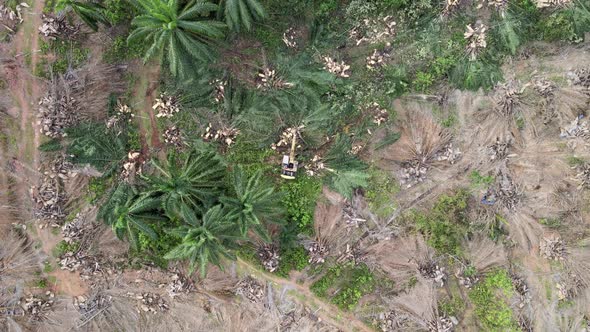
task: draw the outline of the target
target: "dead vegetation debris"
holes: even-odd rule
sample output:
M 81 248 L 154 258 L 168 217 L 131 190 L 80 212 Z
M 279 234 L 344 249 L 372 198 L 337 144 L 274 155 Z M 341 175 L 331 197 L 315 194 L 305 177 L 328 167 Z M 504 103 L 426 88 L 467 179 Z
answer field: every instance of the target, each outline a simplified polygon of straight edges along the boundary
M 107 295 L 100 291 L 98 291 L 89 296 L 80 295 L 73 298 L 73 305 L 82 315 L 83 322 L 85 319 L 90 317 L 98 311 L 103 309 L 109 306 L 112 302 L 112 296 Z
M 263 91 L 285 89 L 294 87 L 293 83 L 288 82 L 277 74 L 276 70 L 269 68 L 264 68 L 259 70 L 257 75 L 255 79 L 256 88 Z
M 297 127 L 289 127 L 282 131 L 277 142 L 271 144 L 271 149 L 280 152 L 286 152 L 290 149 L 294 135 L 295 136 L 300 139 L 301 131 L 306 127 L 302 125 Z M 297 143 L 296 148 L 301 148 L 301 145 Z
M 289 27 L 283 34 L 282 42 L 289 48 L 297 48 L 298 44 L 299 34 L 296 28 L 292 27 Z
M 30 294 L 24 298 L 20 301 L 20 305 L 25 315 L 31 316 L 35 320 L 40 320 L 46 318 L 51 308 L 54 304 L 54 300 L 55 296 L 51 291 L 47 291 L 44 296 L 38 295 L 34 295 Z
M 72 176 L 73 165 L 62 155 L 57 157 L 48 163 L 46 165 L 39 186 L 31 188 L 33 200 L 35 204 L 35 217 L 40 220 L 50 220 L 54 222 L 59 222 L 65 218 L 66 214 L 65 210 L 68 199 L 64 187 L 64 181 Z
M 386 49 L 380 50 L 374 49 L 373 53 L 369 56 L 366 57 L 366 68 L 370 70 L 376 70 L 385 66 L 387 61 L 391 56 L 391 52 L 390 47 L 388 44 Z
M 194 286 L 190 279 L 186 277 L 179 273 L 175 273 L 170 277 L 170 281 L 168 284 L 166 289 L 168 294 L 172 299 L 183 294 L 189 294 L 194 290 Z
M 513 136 L 508 136 L 510 137 L 504 138 L 496 137 L 495 143 L 488 147 L 488 152 L 489 160 L 493 162 L 494 161 L 498 161 L 503 160 L 509 155 L 509 151 L 513 144 Z
M 205 130 L 205 132 L 201 137 L 206 141 L 218 141 L 228 147 L 232 145 L 236 140 L 236 139 L 239 134 L 239 130 L 233 127 L 229 126 L 221 125 L 220 128 L 215 128 L 210 122 Z
M 500 83 L 496 85 L 493 98 L 496 104 L 495 111 L 499 113 L 500 115 L 508 117 L 514 116 L 516 111 L 521 103 L 520 97 L 524 91 L 526 85 L 523 87 L 519 87 L 519 83 L 513 80 L 509 80 L 504 83 Z
M 584 137 L 582 138 L 590 137 L 590 128 L 588 124 L 583 115 L 579 115 L 570 122 L 568 126 L 561 128 L 560 138 L 570 139 L 578 137 Z
M 504 207 L 510 210 L 514 210 L 521 199 L 522 194 L 520 190 L 513 180 L 506 167 L 502 167 L 497 171 L 495 183 L 486 191 L 481 202 L 487 205 L 493 205 L 499 202 Z
M 137 174 L 142 174 L 142 167 L 143 163 L 141 159 L 141 152 L 131 151 L 127 154 L 127 158 L 123 165 L 123 168 L 121 172 L 120 176 L 123 181 L 129 182 L 133 180 Z
M 257 254 L 263 266 L 267 271 L 272 272 L 276 271 L 279 265 L 280 260 L 279 249 L 278 245 L 274 243 L 264 243 L 257 248 Z
M 247 276 L 240 280 L 235 287 L 235 291 L 233 292 L 237 295 L 241 295 L 251 302 L 256 303 L 263 301 L 265 294 L 265 290 L 262 284 L 255 279 L 251 276 Z
M 571 0 L 536 0 L 536 4 L 537 8 L 543 9 L 544 8 L 556 8 L 565 6 L 571 3 Z
M 517 306 L 521 309 L 525 307 L 526 305 L 530 303 L 531 299 L 531 293 L 529 288 L 524 278 L 518 276 L 514 274 L 511 274 L 512 283 L 516 292 L 518 296 L 518 301 Z
M 426 261 L 418 264 L 418 271 L 422 277 L 427 279 L 431 279 L 440 287 L 444 286 L 444 283 L 447 277 L 444 271 L 444 267 L 440 267 L 433 261 Z
M 125 104 L 118 101 L 115 109 L 116 113 L 108 119 L 106 124 L 107 128 L 116 130 L 119 136 L 122 132 L 123 128 L 122 127 L 132 122 L 135 116 L 131 108 Z
M 81 30 L 79 25 L 71 25 L 68 21 L 66 16 L 60 17 L 56 17 L 49 15 L 42 15 L 43 24 L 38 28 L 40 34 L 45 37 L 51 40 L 55 40 L 58 38 L 67 40 L 71 40 L 79 34 Z
M 452 165 L 456 163 L 462 156 L 462 152 L 457 147 L 453 147 L 453 143 L 448 143 L 450 144 L 445 145 L 442 149 L 435 153 L 434 160 L 439 161 L 447 161 Z
M 159 313 L 163 313 L 169 310 L 169 306 L 165 300 L 158 294 L 149 292 L 145 292 L 137 294 L 128 291 L 127 296 L 134 298 L 138 300 L 138 312 L 143 312 L 155 314 Z
M 467 42 L 466 51 L 471 61 L 475 61 L 481 53 L 487 47 L 487 43 L 486 32 L 488 28 L 487 26 L 480 22 L 476 22 L 473 26 L 470 24 L 466 26 L 466 30 L 464 34 L 464 38 Z
M 346 78 L 350 77 L 350 70 L 351 66 L 346 64 L 344 61 L 338 62 L 333 58 L 328 56 L 322 58 L 324 65 L 323 69 L 339 77 Z
M 454 160 L 460 155 L 453 149 L 449 151 L 451 140 L 451 136 L 448 130 L 443 128 L 425 111 L 420 108 L 416 109 L 408 109 L 407 117 L 401 126 L 401 135 L 399 140 L 395 143 L 385 152 L 386 160 L 390 159 L 400 165 L 399 173 L 400 183 L 406 187 L 409 188 L 425 181 L 426 180 L 428 171 L 439 156 L 447 156 Z
M 590 163 L 587 163 L 583 165 L 578 167 L 578 174 L 577 172 L 575 179 L 579 182 L 578 189 L 590 189 Z
M 24 2 L 15 4 L 14 9 L 9 6 L 7 1 L 6 3 L 0 4 L 0 21 L 3 27 L 11 33 L 15 33 L 17 26 L 23 22 L 23 18 L 22 14 L 24 8 L 29 8 L 28 4 Z
M 328 256 L 330 252 L 328 247 L 326 243 L 320 239 L 313 241 L 306 246 L 309 256 L 308 262 L 312 264 L 323 264 Z
M 349 37 L 355 44 L 357 46 L 364 43 L 370 44 L 374 44 L 382 42 L 388 42 L 394 37 L 397 24 L 393 16 L 387 15 L 389 16 L 385 16 L 374 18 L 369 18 L 362 20 L 362 22 L 354 27 L 350 30 Z
M 219 104 L 223 102 L 225 99 L 225 94 L 227 83 L 227 81 L 220 79 L 216 78 L 209 82 L 210 85 L 213 86 L 213 97 L 215 102 Z
M 165 143 L 174 147 L 178 149 L 184 147 L 186 144 L 185 140 L 180 130 L 181 129 L 176 126 L 173 126 L 166 128 L 163 134 L 162 135 L 163 138 Z
M 566 75 L 572 85 L 581 87 L 590 90 L 590 68 L 581 68 L 568 72 L 567 75 Z
M 152 109 L 157 112 L 156 117 L 161 118 L 161 117 L 168 118 L 173 117 L 176 113 L 180 112 L 180 104 L 178 99 L 176 96 L 172 96 L 165 93 L 161 93 L 159 97 L 155 99 Z
M 410 324 L 411 318 L 408 314 L 394 310 L 389 311 L 381 313 L 377 316 L 377 324 L 374 324 L 383 332 L 391 332 L 398 331 L 403 328 L 408 328 Z
M 62 230 L 61 232 L 63 239 L 66 243 L 70 243 L 79 242 L 83 237 L 85 232 L 84 225 L 84 219 L 80 213 L 77 213 L 73 220 L 70 222 L 66 223 L 62 226 Z
M 574 299 L 581 291 L 584 287 L 584 284 L 582 278 L 576 274 L 568 271 L 562 274 L 558 282 L 556 282 L 557 296 L 560 301 L 565 301 Z
M 73 97 L 66 95 L 57 96 L 50 91 L 46 93 L 39 102 L 39 107 L 37 116 L 38 120 L 37 122 L 40 127 L 41 133 L 51 138 L 59 138 L 67 136 L 65 129 L 77 123 L 79 119 L 77 115 L 78 107 L 77 101 Z
M 541 256 L 545 258 L 550 260 L 561 261 L 565 260 L 566 254 L 567 256 L 567 251 L 566 246 L 564 242 L 560 237 L 556 236 L 548 236 L 550 237 L 545 237 L 541 240 L 539 248 Z

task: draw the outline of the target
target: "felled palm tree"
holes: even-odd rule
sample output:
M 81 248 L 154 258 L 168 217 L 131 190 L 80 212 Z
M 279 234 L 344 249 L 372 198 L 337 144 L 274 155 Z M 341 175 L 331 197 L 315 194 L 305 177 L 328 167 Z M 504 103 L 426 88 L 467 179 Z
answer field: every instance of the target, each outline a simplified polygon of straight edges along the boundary
M 234 169 L 232 182 L 235 192 L 235 196 L 227 196 L 221 197 L 220 201 L 229 209 L 228 216 L 230 221 L 237 223 L 241 234 L 245 236 L 250 229 L 252 229 L 265 240 L 270 240 L 264 224 L 268 222 L 277 222 L 277 218 L 281 215 L 279 199 L 272 186 L 262 181 L 262 173 L 260 170 L 248 178 L 242 168 L 238 166 Z
M 148 193 L 159 198 L 166 214 L 170 217 L 179 217 L 183 209 L 197 210 L 204 213 L 206 208 L 210 206 L 219 195 L 225 173 L 225 165 L 219 156 L 212 151 L 202 152 L 194 150 L 185 157 L 183 161 L 178 161 L 174 153 L 170 153 L 164 165 L 154 159 L 152 162 L 157 171 L 155 175 L 143 176 L 149 186 Z
M 188 225 L 176 229 L 170 232 L 177 237 L 182 238 L 181 243 L 164 256 L 165 259 L 174 260 L 189 259 L 191 275 L 195 270 L 197 263 L 201 274 L 204 278 L 209 262 L 221 268 L 221 259 L 224 258 L 235 260 L 235 256 L 231 251 L 236 245 L 236 241 L 243 238 L 236 232 L 233 224 L 228 222 L 227 215 L 219 204 L 207 211 L 201 221 L 191 210 L 184 210 L 184 218 Z
M 248 31 L 250 31 L 254 21 L 261 20 L 267 16 L 263 6 L 256 0 L 221 0 L 220 5 L 223 6 L 223 12 L 226 23 L 231 30 L 239 32 L 242 26 Z
M 177 75 L 185 73 L 195 61 L 209 61 L 213 59 L 213 53 L 210 46 L 213 40 L 224 37 L 223 27 L 226 27 L 223 23 L 202 18 L 219 9 L 217 5 L 207 2 L 190 2 L 181 10 L 177 0 L 164 1 L 156 0 L 135 0 L 136 5 L 141 14 L 132 20 L 132 26 L 136 28 L 128 37 L 128 42 L 138 42 L 143 43 L 148 42 L 150 46 L 144 55 L 144 62 L 155 56 L 165 58 L 169 64 L 171 73 Z
M 98 29 L 98 24 L 101 23 L 107 25 L 109 23 L 106 17 L 104 16 L 103 11 L 105 9 L 101 4 L 93 2 L 85 2 L 69 0 L 59 0 L 54 9 L 59 13 L 65 14 L 70 11 L 72 11 L 78 15 L 82 21 L 88 25 L 92 30 L 97 31 Z
M 127 238 L 134 249 L 138 249 L 138 243 L 139 233 L 142 233 L 153 240 L 157 240 L 158 236 L 150 224 L 167 220 L 156 212 L 162 203 L 158 198 L 144 194 L 140 194 L 136 189 L 126 184 L 120 184 L 114 191 L 106 202 L 99 211 L 98 218 L 103 220 L 107 224 L 111 226 L 119 239 Z

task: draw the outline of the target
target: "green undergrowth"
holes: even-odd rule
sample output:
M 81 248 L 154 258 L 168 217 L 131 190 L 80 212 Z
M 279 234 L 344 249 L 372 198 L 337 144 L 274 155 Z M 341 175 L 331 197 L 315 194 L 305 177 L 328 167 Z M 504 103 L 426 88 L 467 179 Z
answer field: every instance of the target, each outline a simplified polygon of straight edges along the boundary
M 75 241 L 68 243 L 64 240 L 62 240 L 55 246 L 52 252 L 53 256 L 56 257 L 60 257 L 66 253 L 68 252 L 72 252 L 74 253 L 78 251 L 80 245 L 79 242 Z
M 34 70 L 36 76 L 49 79 L 54 75 L 65 74 L 69 68 L 76 69 L 83 65 L 87 60 L 89 56 L 90 50 L 77 41 L 55 39 L 57 40 L 43 41 L 40 42 L 40 49 L 43 56 Z
M 376 285 L 376 278 L 366 265 L 363 264 L 355 266 L 351 264 L 338 264 L 329 268 L 322 277 L 312 284 L 311 291 L 317 296 L 321 298 L 325 298 L 342 309 L 348 310 L 352 310 L 363 296 L 373 291 Z
M 519 325 L 509 304 L 510 304 L 515 291 L 510 276 L 506 270 L 498 270 L 487 275 L 484 280 L 477 283 L 469 293 L 469 298 L 475 307 L 475 313 L 480 323 L 485 330 L 490 331 L 520 331 Z
M 313 222 L 314 212 L 317 200 L 321 192 L 322 185 L 320 180 L 303 175 L 299 175 L 295 180 L 283 183 L 280 187 L 283 194 L 282 201 L 286 211 L 286 216 L 289 224 L 296 225 L 299 233 L 313 234 Z
M 461 243 L 467 235 L 469 231 L 469 222 L 467 218 L 467 211 L 468 201 L 470 196 L 468 192 L 464 190 L 460 190 L 452 195 L 441 195 L 431 210 L 424 212 L 414 212 L 411 216 L 418 231 L 426 235 L 428 244 L 441 254 L 445 253 L 458 256 L 462 255 Z
M 278 269 L 274 272 L 278 275 L 284 278 L 288 278 L 291 271 L 300 271 L 306 268 L 309 264 L 309 256 L 306 250 L 301 246 L 292 246 L 285 249 L 281 249 L 280 254 L 281 259 L 280 260 Z
M 393 200 L 394 195 L 398 193 L 400 189 L 396 179 L 388 175 L 388 173 L 379 169 L 372 165 L 369 169 L 369 184 L 365 191 L 365 196 L 372 212 L 383 218 L 389 217 L 396 209 L 396 206 Z

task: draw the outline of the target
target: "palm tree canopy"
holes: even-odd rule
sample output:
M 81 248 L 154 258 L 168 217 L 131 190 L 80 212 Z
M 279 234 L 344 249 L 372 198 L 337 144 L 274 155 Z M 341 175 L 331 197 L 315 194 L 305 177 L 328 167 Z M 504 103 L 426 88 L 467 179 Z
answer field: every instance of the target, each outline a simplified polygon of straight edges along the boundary
M 279 199 L 278 195 L 274 192 L 274 188 L 261 180 L 262 173 L 259 169 L 254 175 L 247 177 L 242 168 L 238 166 L 234 169 L 233 176 L 233 188 L 235 192 L 235 196 L 231 197 L 224 196 L 219 200 L 229 209 L 228 216 L 229 220 L 237 223 L 241 234 L 245 236 L 251 227 L 259 236 L 266 240 L 269 239 L 265 226 L 265 222 L 277 222 L 281 214 Z
M 205 277 L 208 263 L 221 267 L 221 259 L 224 258 L 235 260 L 235 255 L 230 251 L 235 247 L 236 241 L 242 239 L 240 235 L 235 235 L 235 228 L 231 223 L 227 222 L 227 217 L 221 206 L 217 205 L 207 211 L 201 220 L 198 220 L 196 215 L 191 210 L 184 210 L 190 226 L 183 226 L 170 232 L 183 240 L 174 248 L 164 256 L 165 259 L 172 260 L 189 259 L 190 265 L 190 273 L 192 274 L 198 264 L 201 275 Z
M 210 206 L 219 195 L 226 168 L 221 158 L 215 152 L 194 150 L 184 157 L 183 161 L 178 161 L 175 154 L 171 153 L 163 165 L 156 160 L 151 161 L 157 172 L 153 175 L 144 177 L 150 187 L 148 193 L 159 198 L 166 214 L 170 217 L 180 217 L 183 209 L 197 210 L 204 213 L 206 208 Z
M 248 31 L 250 31 L 254 21 L 265 19 L 267 15 L 262 5 L 256 0 L 224 0 L 223 2 L 225 6 L 224 10 L 225 20 L 227 25 L 231 30 L 240 31 L 242 26 Z
M 210 45 L 213 40 L 223 38 L 225 24 L 216 21 L 203 19 L 212 12 L 217 10 L 218 6 L 209 2 L 191 1 L 181 11 L 177 0 L 162 1 L 158 0 L 135 0 L 136 5 L 141 14 L 133 19 L 132 26 L 136 28 L 128 37 L 128 42 L 136 42 L 147 41 L 151 44 L 144 57 L 144 62 L 156 55 L 165 57 L 169 64 L 171 73 L 176 76 L 187 72 L 194 60 L 207 62 L 213 59 L 212 51 Z
M 100 208 L 98 217 L 112 227 L 117 237 L 121 239 L 128 238 L 133 248 L 138 249 L 138 233 L 139 231 L 155 241 L 158 237 L 150 224 L 157 222 L 165 221 L 166 219 L 155 212 L 161 204 L 159 199 L 145 194 L 140 194 L 132 187 L 126 184 L 120 184 L 114 191 L 107 202 Z

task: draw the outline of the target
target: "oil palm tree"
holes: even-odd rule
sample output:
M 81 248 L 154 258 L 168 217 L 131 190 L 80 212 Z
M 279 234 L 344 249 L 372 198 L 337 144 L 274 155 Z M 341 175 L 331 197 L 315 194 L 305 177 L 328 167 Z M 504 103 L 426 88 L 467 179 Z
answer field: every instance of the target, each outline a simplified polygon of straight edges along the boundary
M 277 194 L 272 186 L 262 181 L 262 173 L 260 169 L 249 178 L 239 165 L 234 170 L 232 176 L 233 187 L 235 196 L 224 196 L 219 199 L 228 209 L 228 219 L 238 225 L 240 233 L 244 236 L 247 234 L 248 230 L 252 229 L 265 240 L 270 240 L 264 224 L 268 222 L 277 222 L 281 214 L 279 198 Z
M 128 36 L 128 42 L 146 42 L 150 44 L 144 56 L 144 62 L 155 56 L 165 58 L 173 75 L 181 75 L 186 73 L 195 60 L 205 62 L 213 59 L 213 52 L 210 46 L 213 41 L 224 36 L 224 24 L 217 21 L 204 19 L 211 13 L 217 10 L 218 6 L 209 2 L 197 1 L 191 1 L 180 10 L 178 0 L 163 1 L 159 0 L 135 0 L 136 6 L 141 14 L 132 20 L 132 25 L 136 29 Z
M 72 11 L 78 15 L 82 21 L 88 25 L 92 30 L 97 31 L 98 29 L 98 22 L 106 25 L 109 24 L 108 19 L 104 16 L 103 11 L 105 9 L 101 4 L 93 2 L 85 2 L 69 0 L 59 0 L 55 7 L 56 12 L 60 13 L 60 15 L 64 15 L 70 11 Z
M 170 153 L 164 165 L 154 159 L 152 163 L 156 170 L 155 174 L 143 177 L 149 186 L 147 193 L 159 198 L 166 214 L 170 217 L 180 217 L 183 208 L 194 209 L 202 213 L 212 204 L 219 195 L 226 168 L 220 157 L 215 152 L 193 150 L 180 162 L 174 153 Z
M 265 10 L 258 0 L 221 0 L 219 5 L 223 6 L 223 14 L 227 25 L 231 30 L 239 32 L 242 26 L 248 31 L 250 31 L 254 21 L 263 20 L 267 15 Z
M 103 205 L 99 211 L 98 218 L 103 220 L 107 224 L 111 226 L 119 239 L 127 238 L 134 249 L 138 249 L 138 243 L 139 233 L 142 233 L 153 240 L 157 240 L 158 236 L 150 224 L 167 220 L 156 212 L 161 204 L 159 199 L 145 194 L 140 194 L 135 188 L 125 184 L 121 184 L 113 192 L 107 202 Z
M 188 209 L 183 209 L 184 218 L 188 225 L 180 227 L 169 232 L 182 239 L 180 244 L 175 247 L 163 257 L 166 259 L 171 260 L 189 259 L 191 275 L 195 270 L 197 263 L 202 277 L 206 275 L 207 267 L 209 263 L 221 267 L 221 259 L 226 258 L 231 260 L 235 260 L 235 255 L 231 252 L 236 246 L 236 240 L 244 239 L 235 231 L 234 225 L 228 222 L 226 214 L 220 205 L 216 205 L 205 213 L 201 221 L 198 219 L 194 212 Z

